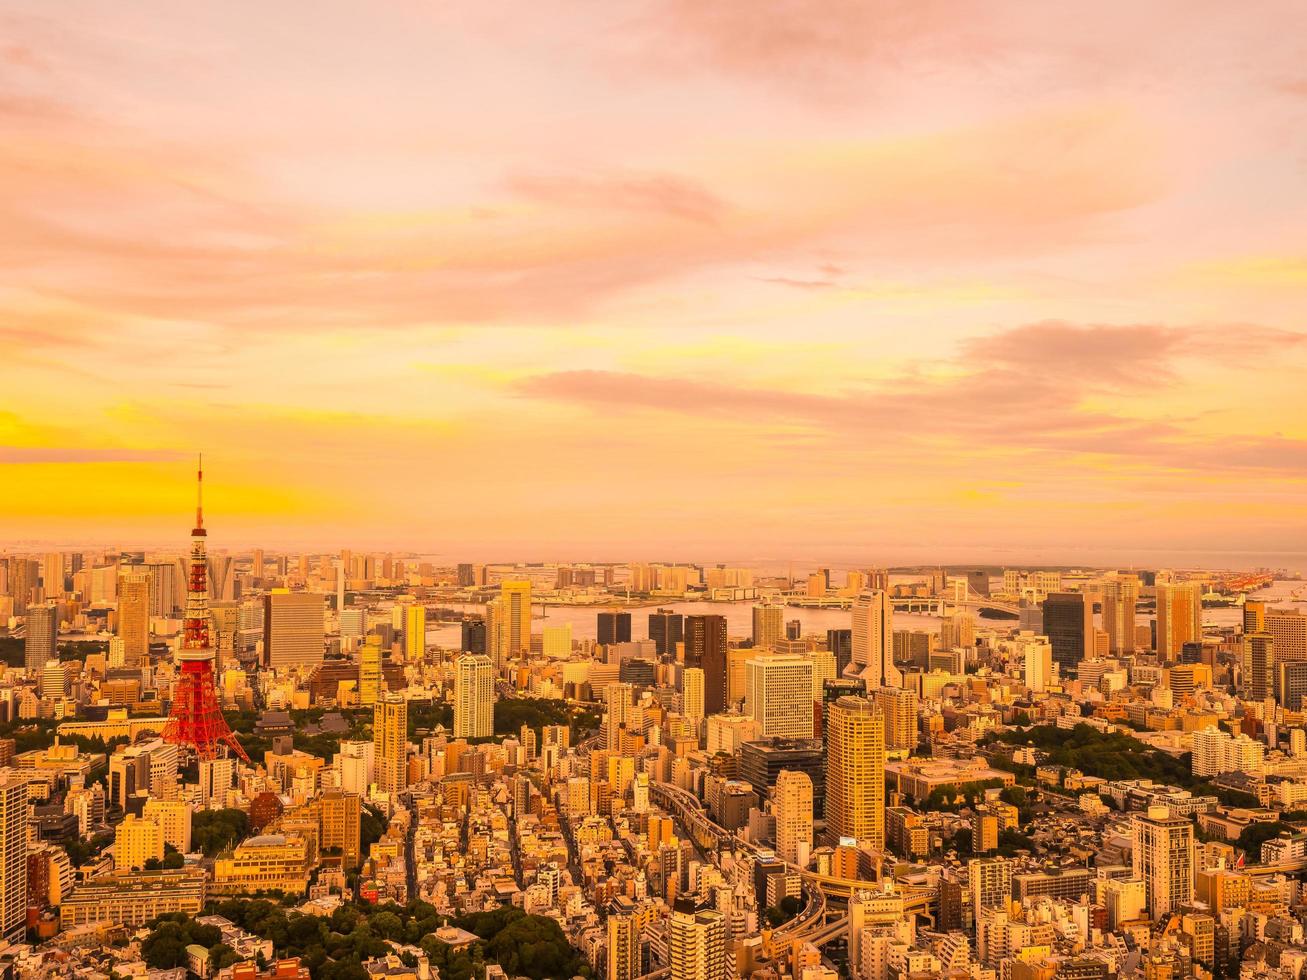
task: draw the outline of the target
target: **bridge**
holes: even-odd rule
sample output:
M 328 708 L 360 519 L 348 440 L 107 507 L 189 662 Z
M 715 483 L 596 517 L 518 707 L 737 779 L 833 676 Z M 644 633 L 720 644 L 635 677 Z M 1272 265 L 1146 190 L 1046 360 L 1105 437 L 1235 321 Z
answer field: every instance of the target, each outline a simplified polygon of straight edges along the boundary
M 828 924 L 825 920 L 828 901 L 846 905 L 854 892 L 867 889 L 876 882 L 821 874 L 787 863 L 788 868 L 801 876 L 807 901 L 800 914 L 774 931 L 771 941 L 788 944 L 797 940 L 821 945 L 846 935 L 848 926 L 847 916 Z M 726 845 L 756 854 L 762 850 L 758 845 L 741 839 L 713 821 L 703 808 L 701 801 L 689 792 L 669 783 L 650 782 L 650 797 L 675 816 L 704 852 L 714 851 Z M 933 918 L 932 905 L 936 896 L 929 888 L 903 892 L 905 911 Z M 835 928 L 840 921 L 843 928 Z

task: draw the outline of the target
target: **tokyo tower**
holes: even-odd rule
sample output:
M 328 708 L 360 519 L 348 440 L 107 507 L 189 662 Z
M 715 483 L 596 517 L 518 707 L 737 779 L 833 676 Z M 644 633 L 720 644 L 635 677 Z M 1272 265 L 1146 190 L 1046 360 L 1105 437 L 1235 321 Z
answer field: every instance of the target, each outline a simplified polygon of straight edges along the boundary
M 180 667 L 169 718 L 164 728 L 163 739 L 167 742 L 191 748 L 200 760 L 211 760 L 218 756 L 220 743 L 248 763 L 248 757 L 226 722 L 217 700 L 213 678 L 214 652 L 211 645 L 208 604 L 207 563 L 202 511 L 202 456 L 197 473 L 197 499 L 196 522 L 192 535 L 183 640 L 175 659 Z

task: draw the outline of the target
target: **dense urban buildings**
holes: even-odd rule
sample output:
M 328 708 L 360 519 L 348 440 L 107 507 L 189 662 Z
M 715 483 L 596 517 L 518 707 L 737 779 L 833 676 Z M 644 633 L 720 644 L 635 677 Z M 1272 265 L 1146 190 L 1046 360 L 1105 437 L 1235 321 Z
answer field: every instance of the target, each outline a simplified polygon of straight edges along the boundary
M 367 975 L 406 978 L 471 948 L 530 976 L 682 977 L 893 980 L 912 975 L 966 978 L 1214 976 L 1241 968 L 1269 978 L 1307 956 L 1297 917 L 1307 860 L 1307 657 L 1295 652 L 1302 585 L 1263 571 L 1028 569 L 831 569 L 769 575 L 728 565 L 445 564 L 420 555 L 357 552 L 217 554 L 200 519 L 189 551 L 3 554 L 8 665 L 0 682 L 0 918 L 13 960 L 35 978 L 87 930 L 104 937 L 113 963 L 199 963 L 219 955 L 218 980 L 271 963 L 286 932 L 223 903 L 280 894 L 290 916 L 349 915 L 383 929 L 428 906 L 437 914 L 417 939 L 356 953 Z M 548 966 L 525 967 L 482 915 L 520 915 Z M 171 913 L 220 921 L 221 946 L 168 945 Z M 344 961 L 312 940 L 301 950 L 311 980 Z M 154 589 L 166 580 L 183 588 L 159 607 Z M 182 568 L 171 580 L 142 569 Z

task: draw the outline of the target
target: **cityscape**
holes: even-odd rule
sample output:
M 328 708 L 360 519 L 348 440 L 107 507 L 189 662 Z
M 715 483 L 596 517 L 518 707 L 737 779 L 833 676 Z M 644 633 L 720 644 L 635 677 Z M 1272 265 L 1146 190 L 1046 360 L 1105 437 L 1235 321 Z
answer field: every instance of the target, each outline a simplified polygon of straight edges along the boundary
M 10 975 L 242 980 L 595 977 L 617 980 L 1288 977 L 1307 964 L 1302 921 L 1307 852 L 1307 582 L 1285 570 L 816 567 L 770 575 L 745 566 L 681 563 L 448 563 L 409 553 L 244 551 L 223 547 L 220 515 L 206 514 L 199 468 L 189 550 L 10 553 L 0 563 L 1 683 L 0 920 Z
M 0 980 L 1307 980 L 1307 20 L 1304 0 L 603 0 L 0 0 Z

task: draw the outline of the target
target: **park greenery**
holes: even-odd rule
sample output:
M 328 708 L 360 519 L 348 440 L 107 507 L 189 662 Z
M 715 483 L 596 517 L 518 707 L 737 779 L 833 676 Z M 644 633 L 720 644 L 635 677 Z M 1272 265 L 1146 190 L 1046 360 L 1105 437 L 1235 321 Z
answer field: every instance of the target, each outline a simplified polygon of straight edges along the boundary
M 511 906 L 452 919 L 452 924 L 478 937 L 467 949 L 455 950 L 432 935 L 437 928 L 450 922 L 428 903 L 415 901 L 402 906 L 392 903 L 375 906 L 353 903 L 342 905 L 327 918 L 301 914 L 266 899 L 235 898 L 213 904 L 210 909 L 248 932 L 273 942 L 277 957 L 299 957 L 315 980 L 368 980 L 362 962 L 389 952 L 394 944 L 421 947 L 444 980 L 472 980 L 483 975 L 486 962 L 499 963 L 510 976 L 523 976 L 538 980 L 553 977 L 589 976 L 589 968 L 571 947 L 554 919 L 526 914 Z
M 249 817 L 245 811 L 239 809 L 198 810 L 192 816 L 192 849 L 204 852 L 206 857 L 213 857 L 243 840 L 249 831 Z
M 229 947 L 222 943 L 220 930 L 213 926 L 201 925 L 184 913 L 172 913 L 155 920 L 152 924 L 150 935 L 142 942 L 142 955 L 148 968 L 165 970 L 188 966 L 187 946 L 198 945 L 209 950 L 211 967 L 215 972 L 239 961 L 240 957 Z

